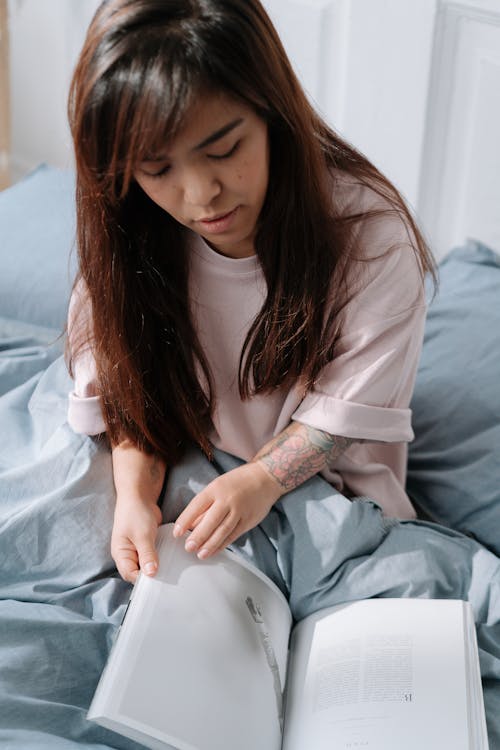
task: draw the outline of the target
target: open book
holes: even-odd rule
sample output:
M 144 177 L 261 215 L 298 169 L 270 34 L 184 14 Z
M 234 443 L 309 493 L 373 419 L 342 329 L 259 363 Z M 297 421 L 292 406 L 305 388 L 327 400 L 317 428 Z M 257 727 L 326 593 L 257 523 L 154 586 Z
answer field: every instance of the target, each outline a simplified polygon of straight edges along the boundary
M 376 750 L 487 750 L 488 746 L 475 630 L 469 603 L 457 600 L 399 599 L 372 599 L 351 602 L 316 612 L 294 626 L 285 597 L 265 575 L 228 550 L 204 561 L 184 551 L 184 540 L 172 537 L 172 523 L 161 527 L 158 532 L 159 570 L 154 579 L 140 575 L 87 717 L 151 748 L 177 748 L 184 750 L 342 750 L 349 748 Z

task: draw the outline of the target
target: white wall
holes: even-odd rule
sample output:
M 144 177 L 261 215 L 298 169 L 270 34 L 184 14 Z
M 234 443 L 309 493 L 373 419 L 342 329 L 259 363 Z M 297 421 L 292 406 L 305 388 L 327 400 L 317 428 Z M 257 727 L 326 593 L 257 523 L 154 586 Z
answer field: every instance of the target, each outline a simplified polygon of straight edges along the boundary
M 435 0 L 326 0 L 264 0 L 304 85 L 315 103 L 332 125 L 373 160 L 400 187 L 411 202 L 416 200 L 420 172 L 419 159 L 425 109 L 427 69 L 422 73 L 418 65 L 428 66 Z M 12 170 L 14 179 L 44 160 L 61 167 L 71 165 L 71 145 L 66 119 L 67 91 L 71 74 L 86 28 L 99 0 L 9 0 L 11 36 L 12 130 Z M 414 68 L 415 78 L 403 83 L 404 71 L 410 65 Z M 402 22 L 411 29 L 410 39 L 399 31 Z M 406 60 L 405 66 L 396 64 L 403 54 Z
M 419 186 L 434 27 L 437 0 L 301 0 L 263 0 L 281 34 L 291 58 L 311 98 L 329 121 L 342 135 L 370 158 L 400 188 L 411 205 L 416 206 Z
M 72 162 L 70 139 L 66 113 L 67 92 L 72 71 L 90 19 L 98 4 L 98 0 L 9 0 L 8 7 L 9 16 L 11 61 L 10 65 L 11 81 L 11 170 L 14 181 L 43 161 L 62 167 L 70 166 Z
M 293 63 L 311 99 L 339 133 L 368 156 L 399 188 L 415 212 L 438 258 L 470 236 L 500 250 L 500 140 L 497 136 L 500 119 L 500 0 L 304 0 L 263 0 L 277 27 Z M 100 0 L 8 0 L 11 24 L 12 134 L 12 172 L 15 179 L 44 160 L 61 167 L 71 165 L 71 147 L 66 118 L 67 88 L 87 25 Z
M 432 68 L 432 83 L 429 93 L 426 139 L 422 156 L 423 169 L 418 200 L 419 211 L 438 256 L 470 237 L 479 240 L 500 252 L 500 0 L 440 0 L 437 20 Z

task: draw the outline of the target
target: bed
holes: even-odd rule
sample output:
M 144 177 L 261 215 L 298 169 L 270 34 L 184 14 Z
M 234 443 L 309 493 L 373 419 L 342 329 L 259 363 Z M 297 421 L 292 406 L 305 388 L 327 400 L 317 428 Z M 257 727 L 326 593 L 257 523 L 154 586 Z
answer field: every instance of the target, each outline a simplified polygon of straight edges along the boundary
M 101 441 L 72 433 L 66 422 L 66 398 L 71 386 L 62 355 L 67 304 L 75 267 L 74 174 L 44 166 L 0 195 L 0 747 L 11 750 L 135 748 L 139 746 L 86 720 L 86 713 L 130 594 L 130 586 L 119 578 L 108 551 L 114 500 L 109 451 Z M 469 599 L 476 619 L 490 748 L 500 749 L 500 255 L 471 238 L 461 247 L 453 248 L 440 265 L 440 291 L 429 307 L 424 346 L 412 404 L 415 439 L 409 448 L 408 491 L 419 510 L 419 521 L 408 522 L 383 519 L 377 505 L 369 500 L 348 502 L 317 477 L 297 489 L 289 501 L 280 502 L 263 524 L 233 545 L 238 552 L 265 570 L 288 595 L 296 619 L 324 605 L 373 596 L 408 596 Z M 205 481 L 234 465 L 235 458 L 219 453 L 211 464 L 193 450 L 171 475 L 162 506 L 167 522 Z M 317 586 L 317 566 L 314 561 L 321 559 L 322 585 Z M 306 511 L 309 535 L 293 533 L 304 525 Z

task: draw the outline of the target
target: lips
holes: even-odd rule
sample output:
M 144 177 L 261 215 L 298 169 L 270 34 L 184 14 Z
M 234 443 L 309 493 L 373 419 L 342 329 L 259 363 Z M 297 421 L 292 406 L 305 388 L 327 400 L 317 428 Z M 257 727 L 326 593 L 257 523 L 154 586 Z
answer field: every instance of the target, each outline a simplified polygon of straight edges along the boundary
M 198 224 L 202 229 L 204 233 L 212 234 L 216 234 L 228 231 L 231 227 L 240 207 L 238 206 L 234 209 L 225 213 L 220 213 L 212 217 L 208 217 L 198 220 Z
M 227 217 L 236 209 L 232 209 L 234 210 L 218 214 L 212 217 L 205 217 L 198 220 L 199 221 L 205 223 L 210 223 L 221 220 L 222 219 Z

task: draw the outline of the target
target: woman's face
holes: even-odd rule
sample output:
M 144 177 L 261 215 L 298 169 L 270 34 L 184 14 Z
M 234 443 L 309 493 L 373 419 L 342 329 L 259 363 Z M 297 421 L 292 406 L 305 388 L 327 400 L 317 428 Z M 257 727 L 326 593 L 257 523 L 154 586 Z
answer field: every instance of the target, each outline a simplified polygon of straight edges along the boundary
M 267 124 L 248 106 L 223 95 L 212 95 L 199 100 L 188 113 L 185 126 L 173 140 L 165 145 L 165 150 L 138 164 L 134 172 L 135 179 L 148 196 L 180 223 L 202 236 L 215 250 L 228 257 L 241 258 L 255 254 L 254 243 L 257 222 L 266 196 L 269 173 L 269 149 Z

